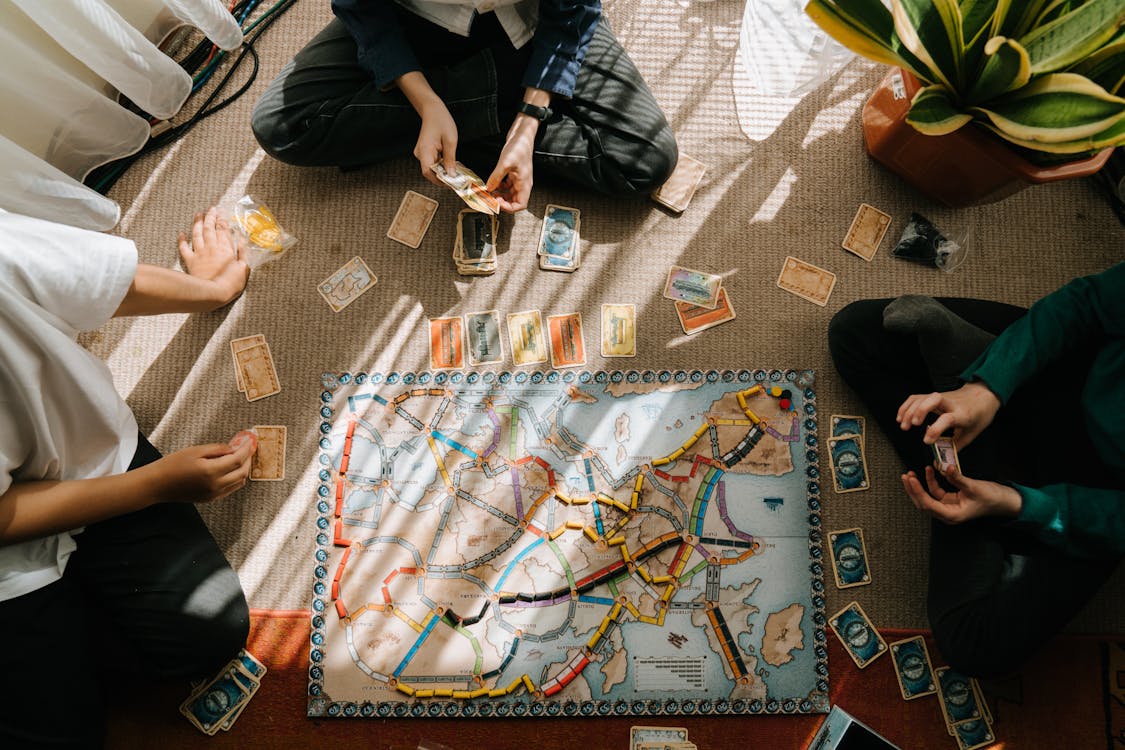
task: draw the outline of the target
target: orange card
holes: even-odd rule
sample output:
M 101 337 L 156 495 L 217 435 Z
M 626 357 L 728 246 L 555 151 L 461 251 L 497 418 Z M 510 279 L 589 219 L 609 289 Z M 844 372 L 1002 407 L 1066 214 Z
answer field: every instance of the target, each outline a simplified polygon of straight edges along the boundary
M 430 331 L 430 362 L 431 369 L 455 369 L 462 368 L 464 355 L 463 342 L 463 322 L 461 317 L 432 319 L 429 321 Z
M 564 368 L 584 366 L 586 362 L 582 324 L 580 312 L 572 314 L 548 316 L 551 361 L 554 368 Z

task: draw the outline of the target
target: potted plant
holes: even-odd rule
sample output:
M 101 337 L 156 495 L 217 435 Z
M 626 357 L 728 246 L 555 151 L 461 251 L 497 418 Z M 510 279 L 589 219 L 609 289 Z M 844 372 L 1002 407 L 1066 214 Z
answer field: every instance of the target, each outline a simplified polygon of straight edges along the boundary
M 832 37 L 856 53 L 894 67 L 863 109 L 863 127 L 868 152 L 924 193 L 953 207 L 996 200 L 1030 184 L 1093 174 L 1105 163 L 1114 147 L 1125 142 L 1125 0 L 890 0 L 889 10 L 881 0 L 810 0 L 805 12 Z

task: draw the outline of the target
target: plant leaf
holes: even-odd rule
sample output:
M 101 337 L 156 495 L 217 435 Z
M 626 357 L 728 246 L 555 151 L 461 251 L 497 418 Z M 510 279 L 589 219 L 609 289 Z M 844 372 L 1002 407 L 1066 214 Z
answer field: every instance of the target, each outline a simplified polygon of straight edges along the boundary
M 1090 137 L 1068 141 L 1049 143 L 1038 141 L 1020 139 L 986 122 L 981 123 L 987 128 L 1000 137 L 1016 145 L 1037 151 L 1059 154 L 1081 154 L 1100 151 L 1105 148 L 1125 146 L 1125 120 L 1121 120 L 1102 131 Z
M 1070 67 L 1067 71 L 1085 76 L 1112 94 L 1119 94 L 1125 86 L 1125 31 L 1121 31 L 1113 41 L 1100 49 L 1092 55 Z
M 906 48 L 937 75 L 937 80 L 956 92 L 962 83 L 962 56 L 964 41 L 960 7 L 955 0 L 891 0 L 895 31 Z
M 1042 11 L 1048 4 L 1050 0 L 1017 0 L 1017 5 L 1014 11 L 1007 15 L 997 32 L 1002 35 L 1014 38 L 1019 38 L 1033 28 L 1035 20 L 1041 15 Z
M 971 77 L 973 72 L 981 68 L 985 45 L 990 37 L 995 36 L 993 29 L 998 14 L 1001 10 L 1001 2 L 1006 8 L 1008 0 L 962 0 L 960 7 L 962 18 L 962 30 L 965 46 L 963 57 L 965 74 Z
M 1089 138 L 1110 128 L 1125 118 L 1125 99 L 1111 95 L 1099 86 L 1083 76 L 1070 73 L 1045 75 L 1013 93 L 991 102 L 988 107 L 971 107 L 971 111 L 987 119 L 997 128 L 1015 139 L 1035 143 L 1060 143 Z
M 828 0 L 810 0 L 805 9 L 806 14 L 831 37 L 850 50 L 866 58 L 889 65 L 910 67 L 905 60 L 894 53 L 885 40 L 891 36 L 890 14 L 878 1 L 866 5 L 878 5 L 885 15 L 887 22 L 885 31 L 879 28 L 884 25 L 877 21 L 871 25 L 879 13 L 872 13 L 870 17 L 865 18 L 847 13 L 839 4 Z
M 953 132 L 973 119 L 971 115 L 958 109 L 945 86 L 938 84 L 919 89 L 913 99 L 905 120 L 918 131 L 926 135 L 943 135 Z
M 1061 70 L 1087 57 L 1112 38 L 1125 22 L 1125 0 L 1090 0 L 1081 6 L 1019 38 L 1019 42 L 1027 51 L 1031 60 L 1031 71 L 1033 75 Z
M 972 85 L 966 97 L 966 101 L 971 104 L 989 101 L 1003 94 L 1026 85 L 1030 79 L 1030 61 L 1027 53 L 1017 41 L 1002 37 L 992 37 L 985 46 L 986 62 L 979 77 Z

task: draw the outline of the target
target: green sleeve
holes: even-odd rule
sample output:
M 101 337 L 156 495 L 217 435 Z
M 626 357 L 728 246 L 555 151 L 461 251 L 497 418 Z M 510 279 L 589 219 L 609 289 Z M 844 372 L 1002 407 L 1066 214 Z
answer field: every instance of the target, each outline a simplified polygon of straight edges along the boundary
M 1026 530 L 1046 544 L 1078 557 L 1113 559 L 1125 555 L 1125 491 L 1090 488 L 1067 484 L 1059 484 L 1038 488 L 1030 488 L 1012 484 L 1023 499 L 1021 511 L 1013 525 Z
M 1079 345 L 1101 341 L 1109 337 L 1125 337 L 1125 305 L 1120 303 L 1125 296 L 1125 263 L 1120 263 L 1101 273 L 1076 279 L 1034 304 L 1025 315 L 1006 329 L 961 376 L 968 382 L 981 380 L 995 393 L 1002 403 L 1006 403 L 1018 386 L 1042 370 L 1045 366 Z

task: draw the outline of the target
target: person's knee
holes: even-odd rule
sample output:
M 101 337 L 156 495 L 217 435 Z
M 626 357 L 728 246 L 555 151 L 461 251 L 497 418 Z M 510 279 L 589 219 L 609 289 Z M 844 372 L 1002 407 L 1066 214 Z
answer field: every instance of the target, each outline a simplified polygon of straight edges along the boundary
M 280 110 L 274 103 L 271 91 L 267 91 L 255 104 L 251 117 L 251 129 L 255 138 L 264 151 L 272 157 L 284 161 L 284 150 L 282 146 L 288 139 L 287 129 L 284 125 Z
M 166 658 L 158 659 L 158 668 L 165 677 L 197 677 L 210 674 L 232 658 L 245 646 L 249 632 L 249 608 L 236 574 L 228 568 L 212 575 L 185 604 L 173 633 L 169 635 Z
M 665 124 L 654 136 L 646 140 L 642 147 L 636 144 L 628 148 L 621 148 L 622 157 L 613 159 L 616 176 L 608 181 L 615 184 L 606 185 L 607 191 L 638 195 L 647 195 L 665 183 L 675 169 L 678 159 L 678 147 L 671 129 Z M 610 153 L 615 152 L 617 148 L 610 148 Z
M 929 617 L 937 649 L 948 665 L 968 676 L 983 678 L 1003 677 L 1017 671 L 1022 667 L 1027 655 L 1013 638 L 997 634 L 989 618 L 968 608 L 961 611 Z
M 846 359 L 855 342 L 865 338 L 864 333 L 874 322 L 881 323 L 881 313 L 873 318 L 872 300 L 860 300 L 848 304 L 834 315 L 828 326 L 828 343 L 831 356 L 838 370 Z

